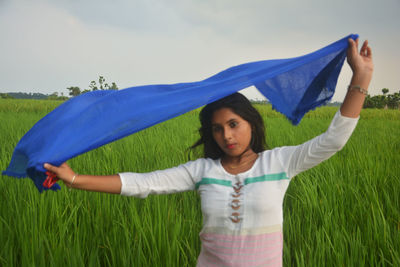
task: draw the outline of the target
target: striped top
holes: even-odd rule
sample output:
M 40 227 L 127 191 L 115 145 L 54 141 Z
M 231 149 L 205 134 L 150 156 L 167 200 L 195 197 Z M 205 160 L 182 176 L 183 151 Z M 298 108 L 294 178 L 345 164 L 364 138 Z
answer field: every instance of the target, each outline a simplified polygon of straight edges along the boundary
M 338 110 L 326 132 L 301 145 L 280 147 L 260 153 L 255 163 L 248 171 L 234 175 L 226 172 L 219 159 L 215 160 L 203 158 L 169 169 L 147 173 L 119 173 L 122 184 L 121 195 L 145 197 L 149 194 L 164 194 L 197 189 L 201 197 L 201 208 L 203 216 L 203 226 L 200 237 L 202 244 L 197 266 L 282 266 L 282 259 L 283 237 L 282 233 L 283 213 L 282 207 L 284 196 L 291 178 L 299 173 L 312 167 L 327 159 L 344 146 L 358 122 L 358 118 L 350 118 L 342 116 Z

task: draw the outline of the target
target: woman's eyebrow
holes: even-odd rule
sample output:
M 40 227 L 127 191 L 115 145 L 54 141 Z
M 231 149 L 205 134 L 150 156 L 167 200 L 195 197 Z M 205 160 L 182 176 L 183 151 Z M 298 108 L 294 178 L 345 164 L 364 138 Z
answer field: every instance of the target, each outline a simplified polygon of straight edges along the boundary
M 227 124 L 232 122 L 236 122 L 238 120 L 235 118 L 231 118 L 233 119 L 230 119 L 227 121 L 223 123 L 222 124 Z M 211 126 L 217 126 L 222 125 L 219 123 L 212 123 Z

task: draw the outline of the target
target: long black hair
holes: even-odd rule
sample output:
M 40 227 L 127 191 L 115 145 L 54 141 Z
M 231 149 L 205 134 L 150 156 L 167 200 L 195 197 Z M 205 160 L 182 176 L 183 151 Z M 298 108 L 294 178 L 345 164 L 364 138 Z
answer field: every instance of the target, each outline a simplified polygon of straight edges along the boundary
M 200 139 L 189 148 L 193 149 L 200 145 L 204 145 L 204 157 L 207 158 L 217 159 L 222 157 L 224 153 L 213 138 L 211 121 L 214 112 L 222 108 L 228 108 L 248 122 L 251 126 L 252 130 L 252 137 L 250 145 L 253 151 L 257 153 L 264 151 L 267 147 L 265 139 L 264 125 L 263 120 L 259 112 L 253 107 L 251 103 L 246 97 L 239 93 L 235 93 L 233 94 L 207 105 L 202 109 L 199 116 L 201 125 L 199 129 Z

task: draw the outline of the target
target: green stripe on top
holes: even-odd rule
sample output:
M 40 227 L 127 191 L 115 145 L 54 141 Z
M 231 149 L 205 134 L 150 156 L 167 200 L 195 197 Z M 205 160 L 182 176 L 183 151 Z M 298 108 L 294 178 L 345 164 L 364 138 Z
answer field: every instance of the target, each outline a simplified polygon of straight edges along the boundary
M 232 186 L 232 185 L 231 181 L 219 179 L 211 178 L 202 178 L 202 180 L 200 182 L 196 183 L 196 189 L 198 189 L 200 185 L 209 184 L 217 184 L 225 186 Z
M 246 185 L 251 183 L 269 181 L 274 181 L 278 180 L 289 179 L 286 175 L 285 171 L 280 173 L 272 174 L 267 174 L 262 176 L 250 178 L 246 178 L 244 181 L 245 186 Z
M 248 178 L 245 179 L 244 182 L 245 185 L 258 182 L 271 181 L 289 179 L 284 171 L 283 173 L 269 174 L 263 175 L 263 176 Z M 213 178 L 202 178 L 202 180 L 195 185 L 196 189 L 198 189 L 200 185 L 215 184 L 226 186 L 232 186 L 232 185 L 231 181 Z

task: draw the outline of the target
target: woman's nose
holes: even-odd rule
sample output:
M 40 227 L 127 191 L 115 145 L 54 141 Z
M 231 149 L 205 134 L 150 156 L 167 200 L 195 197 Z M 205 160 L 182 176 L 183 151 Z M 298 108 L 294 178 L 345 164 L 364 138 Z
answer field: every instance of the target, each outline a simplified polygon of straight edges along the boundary
M 223 136 L 224 134 L 224 139 L 226 140 L 230 140 L 232 137 L 232 131 L 228 128 L 226 129 L 224 129 Z

